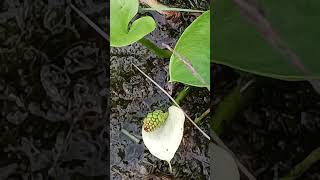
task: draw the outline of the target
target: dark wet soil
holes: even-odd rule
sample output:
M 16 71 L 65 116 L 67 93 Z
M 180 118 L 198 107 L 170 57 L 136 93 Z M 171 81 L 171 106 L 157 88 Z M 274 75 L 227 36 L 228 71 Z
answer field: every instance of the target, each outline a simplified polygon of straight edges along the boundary
M 0 180 L 30 179 L 34 180 L 53 179 L 73 180 L 78 179 L 109 179 L 109 150 L 108 131 L 109 127 L 107 105 L 108 74 L 106 60 L 109 56 L 107 43 L 74 12 L 70 8 L 64 0 L 48 1 L 37 0 L 33 1 L 1 1 L 0 6 L 0 139 Z M 88 16 L 103 29 L 107 30 L 106 18 L 108 10 L 106 1 L 73 1 L 74 5 Z
M 154 176 L 166 176 L 171 177 L 169 173 L 167 164 L 151 155 L 142 142 L 138 144 L 121 132 L 121 129 L 125 129 L 135 136 L 141 139 L 141 131 L 143 120 L 147 113 L 157 109 L 167 110 L 171 103 L 167 97 L 132 66 L 131 63 L 138 65 L 144 71 L 168 91 L 174 95 L 178 88 L 177 84 L 168 83 L 168 60 L 157 58 L 151 53 L 143 47 L 138 44 L 134 44 L 128 48 L 112 48 L 111 75 L 112 110 L 111 121 L 111 160 L 112 178 L 116 179 L 127 178 L 146 178 Z M 174 176 L 182 178 L 191 177 L 198 179 L 208 179 L 209 166 L 207 156 L 207 149 L 206 140 L 190 124 L 186 123 L 187 126 L 184 135 L 183 141 L 175 157 L 172 161 Z M 190 114 L 199 115 L 199 112 L 203 112 L 209 104 L 209 92 L 206 90 L 195 88 L 184 102 L 184 108 Z M 135 57 L 125 53 L 135 52 Z
M 143 120 L 147 113 L 157 109 L 166 110 L 172 104 L 166 96 L 137 70 L 131 64 L 136 65 L 163 87 L 174 97 L 183 86 L 180 84 L 168 82 L 169 80 L 168 68 L 169 60 L 156 57 L 153 53 L 138 43 L 122 48 L 111 48 L 111 95 L 112 99 L 111 118 L 111 179 L 150 179 L 148 178 L 158 179 L 162 178 L 169 179 L 209 179 L 209 162 L 207 148 L 207 140 L 188 122 L 185 123 L 185 130 L 182 142 L 175 156 L 172 160 L 173 174 L 170 174 L 168 164 L 151 155 L 142 142 L 141 131 Z M 151 15 L 158 21 L 158 27 L 152 34 L 146 37 L 161 47 L 161 43 L 166 43 L 173 47 L 183 31 L 196 17 L 192 15 L 183 15 L 178 23 L 168 20 L 156 13 L 152 12 L 148 14 Z M 193 88 L 189 95 L 182 103 L 183 109 L 194 118 L 201 115 L 209 106 L 210 100 L 209 91 L 202 88 Z M 120 131 L 124 129 L 140 140 L 139 144 Z M 208 130 L 209 126 L 205 122 L 202 128 Z M 173 6 L 178 1 L 168 3 Z
M 244 111 L 240 112 L 230 125 L 228 125 L 221 136 L 224 141 L 250 171 L 260 180 L 264 180 L 277 179 L 286 175 L 293 167 L 304 159 L 313 150 L 320 146 L 319 140 L 320 136 L 320 95 L 315 92 L 310 84 L 306 82 L 288 82 L 260 77 L 258 76 L 254 96 Z M 217 65 L 214 69 L 215 79 L 214 77 L 215 84 L 214 91 L 216 94 L 213 101 L 218 101 L 223 98 L 232 87 L 236 85 L 238 80 L 243 76 L 236 73 L 232 69 Z M 299 180 L 320 180 L 320 161 L 312 166 Z

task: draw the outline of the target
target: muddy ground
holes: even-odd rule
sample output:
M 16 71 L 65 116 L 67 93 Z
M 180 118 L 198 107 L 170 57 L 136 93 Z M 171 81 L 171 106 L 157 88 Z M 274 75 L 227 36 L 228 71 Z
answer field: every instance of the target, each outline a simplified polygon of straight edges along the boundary
M 168 83 L 168 61 L 157 57 L 137 43 L 126 48 L 111 49 L 111 62 L 107 61 L 109 49 L 106 41 L 102 38 L 65 4 L 64 0 L 45 2 L 36 0 L 28 3 L 17 1 L 1 1 L 0 6 L 0 161 L 0 179 L 32 179 L 36 180 L 51 179 L 107 179 L 110 171 L 112 179 L 120 179 L 125 177 L 138 179 L 152 177 L 208 179 L 209 168 L 207 152 L 207 141 L 187 122 L 183 141 L 173 161 L 173 175 L 169 175 L 168 165 L 149 154 L 143 143 L 136 143 L 121 132 L 121 128 L 140 138 L 143 117 L 150 111 L 156 109 L 165 109 L 171 105 L 168 99 L 130 65 L 134 62 L 174 96 L 181 89 L 181 85 Z M 259 77 L 258 89 L 254 99 L 249 102 L 249 106 L 235 118 L 225 130 L 221 137 L 247 167 L 261 180 L 275 179 L 284 175 L 318 146 L 320 123 L 320 99 L 309 84 L 304 82 L 286 82 Z M 196 16 L 183 16 L 180 24 L 168 23 L 156 13 L 150 13 L 160 24 L 157 30 L 147 37 L 160 45 L 164 42 L 173 46 L 179 36 Z M 218 103 L 236 83 L 239 75 L 228 67 L 214 66 L 213 70 L 215 87 L 213 102 Z M 108 33 L 106 15 L 108 7 L 106 1 L 83 1 L 77 0 L 72 3 Z M 182 103 L 184 109 L 194 117 L 199 116 L 209 104 L 208 91 L 195 87 Z M 176 7 L 202 9 L 208 4 L 194 1 L 162 1 Z M 320 166 L 319 162 L 299 179 L 316 180 L 320 179 Z M 109 62 L 111 69 L 111 81 L 112 87 L 110 94 L 112 102 L 108 100 Z M 109 114 L 107 108 L 109 102 L 112 107 L 110 126 L 111 143 L 109 141 Z M 208 130 L 208 117 L 201 127 Z M 111 156 L 111 169 L 109 169 L 109 152 Z M 110 143 L 113 148 L 109 149 Z
M 30 180 L 61 179 L 65 180 L 96 179 L 106 179 L 109 175 L 109 142 L 108 134 L 109 126 L 107 106 L 108 100 L 108 78 L 107 62 L 109 50 L 106 41 L 93 30 L 62 0 L 45 2 L 41 0 L 24 2 L 18 1 L 0 1 L 0 143 L 0 180 Z M 103 29 L 107 30 L 107 19 L 108 6 L 105 1 L 73 1 L 74 5 L 80 9 Z
M 134 143 L 120 132 L 119 128 L 124 128 L 133 134 L 139 136 L 143 116 L 153 108 L 167 108 L 170 104 L 167 98 L 130 67 L 132 61 L 144 70 L 174 95 L 182 86 L 168 83 L 167 71 L 168 61 L 154 56 L 144 48 L 135 43 L 132 47 L 119 50 L 113 49 L 110 63 L 109 60 L 109 48 L 106 41 L 102 38 L 67 5 L 68 1 L 61 0 L 45 2 L 38 0 L 24 3 L 20 1 L 1 1 L 0 6 L 0 44 L 0 106 L 1 110 L 0 133 L 0 179 L 34 179 L 38 180 L 49 179 L 108 179 L 110 171 L 109 166 L 109 152 L 112 156 L 111 163 L 112 178 L 116 179 L 127 177 L 138 179 L 142 177 L 161 176 L 168 176 L 168 166 L 150 155 L 145 148 L 142 143 Z M 174 177 L 207 179 L 209 166 L 206 153 L 206 145 L 199 133 L 187 124 L 184 140 L 178 154 L 173 161 Z M 104 30 L 108 33 L 107 22 L 108 4 L 104 1 L 85 1 L 77 0 L 72 3 Z M 172 46 L 185 28 L 196 16 L 182 16 L 181 23 L 168 26 L 163 26 L 150 36 L 158 45 L 164 42 Z M 195 88 L 183 103 L 185 109 L 195 117 L 200 115 L 209 101 L 208 91 Z M 109 142 L 109 118 L 108 105 L 112 99 L 111 132 L 111 142 Z M 109 97 L 109 63 L 111 68 L 111 80 L 114 85 Z M 149 13 L 159 20 L 164 20 L 155 13 Z M 110 143 L 114 146 L 110 152 L 109 147 Z M 164 36 L 163 32 L 169 33 Z
M 157 109 L 166 110 L 172 104 L 168 98 L 156 87 L 150 82 L 137 70 L 131 64 L 135 64 L 169 92 L 174 97 L 180 91 L 183 86 L 181 84 L 168 82 L 169 80 L 168 68 L 169 60 L 160 58 L 156 56 L 150 51 L 138 43 L 122 48 L 111 48 L 111 101 L 112 101 L 111 114 L 111 179 L 147 179 L 151 178 L 156 179 L 164 178 L 169 179 L 209 179 L 209 165 L 207 141 L 190 123 L 186 122 L 182 143 L 172 161 L 173 170 L 173 174 L 169 174 L 169 168 L 167 163 L 152 156 L 142 142 L 141 131 L 143 119 L 148 113 Z M 183 31 L 197 16 L 191 15 L 184 15 L 177 21 L 168 20 L 157 13 L 153 12 L 147 14 L 154 17 L 158 24 L 157 29 L 146 37 L 161 47 L 163 42 L 173 47 Z M 202 88 L 194 88 L 182 103 L 182 107 L 194 118 L 199 116 L 209 107 L 210 101 L 209 91 Z M 122 128 L 141 140 L 138 144 L 121 132 Z M 208 130 L 209 124 L 204 124 L 202 128 Z M 169 4 L 174 7 L 181 2 L 176 2 Z M 183 3 L 185 7 L 190 8 L 190 4 Z M 208 7 L 208 3 L 201 4 Z
M 310 84 L 306 82 L 289 82 L 244 74 L 240 75 L 232 69 L 224 66 L 217 65 L 213 70 L 215 86 L 213 88 L 215 95 L 212 101 L 218 104 L 237 83 L 241 79 L 250 77 L 256 79 L 254 90 L 246 108 L 239 113 L 226 128 L 221 136 L 224 141 L 250 171 L 260 180 L 264 180 L 277 179 L 286 175 L 293 167 L 304 159 L 313 150 L 319 147 L 320 129 L 320 95 L 315 92 Z M 299 180 L 320 180 L 320 161 L 311 167 Z

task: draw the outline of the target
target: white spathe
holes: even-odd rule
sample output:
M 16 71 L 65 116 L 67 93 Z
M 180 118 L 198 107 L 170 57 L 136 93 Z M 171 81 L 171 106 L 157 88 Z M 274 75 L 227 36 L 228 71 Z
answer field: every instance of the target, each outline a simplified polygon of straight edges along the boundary
M 210 175 L 211 179 L 216 180 L 240 180 L 240 176 L 238 168 L 236 162 L 229 152 L 218 146 L 213 143 L 209 143 L 209 150 L 211 159 L 210 164 L 212 164 L 211 168 L 210 169 Z
M 151 154 L 162 160 L 167 161 L 170 165 L 170 160 L 172 159 L 180 144 L 183 136 L 183 133 L 185 117 L 183 110 L 175 106 L 171 106 L 168 110 L 169 114 L 168 117 L 162 126 L 158 128 L 151 132 L 146 132 L 142 127 L 142 136 L 145 146 L 147 147 Z

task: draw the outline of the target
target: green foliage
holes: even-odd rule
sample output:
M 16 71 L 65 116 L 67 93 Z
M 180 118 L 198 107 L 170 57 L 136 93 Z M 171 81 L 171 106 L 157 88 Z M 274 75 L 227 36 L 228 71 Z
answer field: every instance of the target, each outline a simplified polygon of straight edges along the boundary
M 246 103 L 245 99 L 243 95 L 240 91 L 240 87 L 236 87 L 226 96 L 225 96 L 223 100 L 219 103 L 217 107 L 215 107 L 214 113 L 212 119 L 214 119 L 215 120 L 211 122 L 211 127 L 216 134 L 221 135 L 225 127 L 229 124 L 232 119 L 234 119 L 238 112 L 242 110 L 244 107 Z
M 206 11 L 193 22 L 183 33 L 177 43 L 175 49 L 176 54 L 171 55 L 169 70 L 170 70 L 170 80 L 175 81 L 194 86 L 201 87 L 210 87 L 210 11 Z M 199 75 L 201 77 L 198 77 L 182 62 L 180 57 L 177 56 L 177 54 L 181 55 L 186 61 L 188 61 Z
M 274 0 L 261 1 L 261 6 L 264 13 L 263 14 L 273 27 L 282 39 L 300 58 L 305 67 L 310 71 L 309 76 L 302 72 L 292 65 L 289 59 L 271 46 L 261 35 L 256 29 L 253 24 L 249 23 L 240 13 L 239 9 L 232 0 L 215 1 L 213 18 L 214 26 L 214 35 L 213 54 L 215 63 L 223 64 L 234 68 L 253 73 L 274 78 L 288 80 L 308 80 L 312 78 L 320 79 L 320 51 L 318 50 L 319 44 L 318 39 L 320 39 L 320 11 L 317 10 L 320 8 L 320 1 L 281 0 L 283 1 Z
M 183 33 L 177 43 L 173 55 L 171 56 L 169 70 L 170 68 L 170 80 L 199 87 L 210 87 L 210 11 L 206 11 L 191 24 Z M 154 30 L 156 26 L 155 21 L 150 17 L 142 17 L 132 22 L 130 29 L 129 27 L 130 21 L 137 15 L 139 4 L 139 0 L 111 0 L 110 35 L 110 45 L 114 47 L 120 47 L 129 45 L 137 41 L 145 42 L 142 38 Z M 186 64 L 193 66 L 189 68 Z M 182 63 L 182 58 L 186 62 Z M 163 52 L 157 53 L 163 55 Z
M 110 45 L 116 47 L 120 47 L 129 45 L 139 40 L 154 30 L 156 26 L 156 24 L 153 18 L 148 16 L 142 17 L 132 22 L 130 29 L 129 26 L 130 21 L 134 18 L 138 11 L 139 5 L 139 0 L 111 0 L 110 5 L 111 3 L 110 26 Z

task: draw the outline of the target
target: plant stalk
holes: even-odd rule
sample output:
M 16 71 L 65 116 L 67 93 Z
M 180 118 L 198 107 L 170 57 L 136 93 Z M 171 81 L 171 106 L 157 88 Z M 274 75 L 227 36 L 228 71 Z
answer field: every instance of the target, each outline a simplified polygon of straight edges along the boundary
M 182 100 L 187 96 L 187 93 L 188 95 L 191 89 L 191 87 L 190 86 L 186 86 L 179 92 L 178 93 L 178 94 L 175 99 L 175 102 L 176 100 L 177 104 L 181 104 Z
M 171 163 L 170 161 L 167 161 L 169 165 L 169 169 L 170 173 L 173 173 Z
M 223 132 L 223 128 L 226 123 L 230 123 L 230 122 L 235 116 L 244 106 L 247 102 L 248 98 L 253 94 L 251 87 L 249 90 L 249 88 L 255 80 L 250 80 L 243 86 L 242 87 L 238 86 L 233 89 L 218 106 L 215 111 L 215 112 L 211 121 L 211 133 L 213 141 L 232 155 L 236 162 L 238 167 L 243 174 L 250 180 L 256 180 L 256 179 L 252 173 L 239 161 L 235 155 L 224 143 L 220 138 L 219 135 Z
M 320 160 L 320 147 L 318 147 L 318 148 L 314 150 L 301 162 L 295 166 L 293 170 L 290 171 L 288 175 L 282 178 L 279 179 L 281 180 L 293 180 L 298 178 L 305 172 L 314 164 L 318 161 Z
M 214 114 L 212 118 L 211 125 L 212 130 L 216 132 L 219 135 L 221 135 L 225 127 L 234 119 L 237 114 L 243 107 L 245 103 L 245 102 L 244 98 L 240 92 L 240 88 L 237 86 L 225 97 L 224 98 L 215 109 Z
M 215 109 L 214 114 L 211 121 L 211 129 L 219 135 L 223 133 L 224 127 L 226 127 L 235 117 L 248 103 L 248 99 L 249 99 L 253 96 L 254 92 L 250 87 L 255 81 L 254 79 L 251 80 L 245 83 L 245 85 L 241 86 L 240 85 L 233 88 L 230 93 L 225 96 L 224 98 L 218 105 Z
M 162 49 L 160 48 L 155 44 L 149 40 L 144 37 L 145 38 L 140 39 L 138 42 L 145 46 L 147 48 L 152 51 L 157 55 L 162 58 L 170 58 L 172 54 L 169 50 Z
M 210 113 L 210 108 L 209 108 L 202 114 L 201 115 L 201 116 L 195 119 L 195 123 L 197 124 L 201 124 L 203 119 Z

